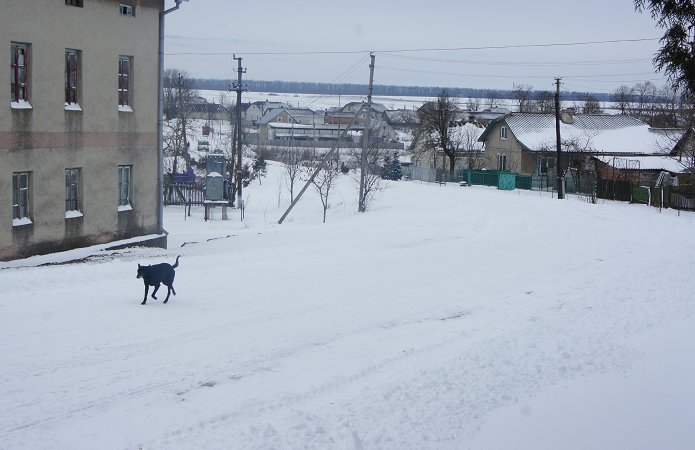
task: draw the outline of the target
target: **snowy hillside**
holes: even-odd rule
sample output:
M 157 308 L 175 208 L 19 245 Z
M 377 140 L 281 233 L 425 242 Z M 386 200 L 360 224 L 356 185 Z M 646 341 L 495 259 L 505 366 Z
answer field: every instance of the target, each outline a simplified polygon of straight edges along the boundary
M 244 190 L 247 207 L 245 222 L 231 209 L 231 220 L 203 221 L 199 207 L 187 218 L 183 208 L 165 207 L 165 225 L 169 232 L 169 249 L 80 250 L 0 264 L 0 326 L 0 449 L 224 449 L 694 449 L 693 407 L 695 403 L 695 315 L 693 264 L 695 215 L 613 202 L 591 205 L 572 197 L 560 202 L 549 194 L 394 181 L 363 215 L 356 212 L 356 186 L 349 177 L 341 177 L 324 225 L 321 204 L 312 187 L 282 226 L 276 223 L 290 201 L 279 164 L 270 163 L 268 177 Z M 174 285 L 178 296 L 141 305 L 144 287 L 136 277 L 137 264 L 171 263 L 181 254 Z M 39 266 L 81 257 L 76 263 Z

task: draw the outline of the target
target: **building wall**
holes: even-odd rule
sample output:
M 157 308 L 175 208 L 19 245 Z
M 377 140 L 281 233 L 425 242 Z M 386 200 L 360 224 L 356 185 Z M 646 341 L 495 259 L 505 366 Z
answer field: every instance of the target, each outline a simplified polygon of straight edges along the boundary
M 495 124 L 485 144 L 485 153 L 488 159 L 487 168 L 493 170 L 498 169 L 498 155 L 502 154 L 507 156 L 507 170 L 518 172 L 528 176 L 532 174 L 524 171 L 525 167 L 522 167 L 522 161 L 521 159 L 522 149 L 521 145 L 506 124 L 505 122 Z M 500 127 L 505 126 L 507 130 L 507 138 L 502 140 Z
M 0 65 L 6 65 L 0 72 L 0 260 L 10 259 L 158 232 L 157 157 L 158 13 L 163 4 L 162 0 L 133 0 L 135 17 L 120 16 L 118 0 L 85 0 L 84 7 L 66 6 L 63 1 L 47 0 L 6 1 L 0 20 Z M 29 78 L 29 100 L 32 110 L 10 109 L 10 42 L 30 43 Z M 81 50 L 81 111 L 66 111 L 64 107 L 64 57 L 66 48 Z M 12 226 L 12 173 L 31 171 L 30 210 L 31 225 Z M 81 218 L 65 219 L 65 168 L 81 168 Z M 131 112 L 119 112 L 117 87 L 118 59 L 120 55 L 132 57 L 131 82 Z M 133 165 L 132 211 L 118 211 L 118 165 Z

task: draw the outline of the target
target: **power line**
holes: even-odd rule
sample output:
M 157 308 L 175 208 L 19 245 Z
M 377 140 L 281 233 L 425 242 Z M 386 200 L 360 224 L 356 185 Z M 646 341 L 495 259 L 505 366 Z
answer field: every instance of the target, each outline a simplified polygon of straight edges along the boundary
M 389 49 L 381 50 L 328 51 L 266 52 L 188 52 L 166 53 L 167 56 L 218 56 L 238 54 L 243 54 L 247 56 L 309 55 L 329 55 L 374 53 L 385 54 L 400 53 L 423 52 L 456 51 L 488 50 L 501 49 L 537 48 L 552 47 L 558 47 L 628 43 L 633 43 L 649 41 L 656 41 L 660 38 L 639 38 L 635 39 L 623 39 L 592 41 L 521 44 L 497 45 L 462 47 L 436 48 Z
M 577 61 L 555 62 L 521 61 L 523 62 L 501 61 L 477 60 L 448 59 L 446 58 L 432 58 L 404 55 L 388 54 L 383 56 L 390 58 L 448 63 L 476 65 L 499 65 L 506 66 L 511 65 L 518 66 L 533 67 L 537 66 L 542 67 L 547 67 L 581 65 L 596 65 L 619 64 L 631 64 L 652 61 L 652 58 L 625 59 L 597 60 Z
M 428 74 L 464 77 L 485 78 L 502 78 L 509 79 L 530 78 L 547 79 L 548 75 L 501 75 L 483 74 L 461 73 L 444 72 L 434 71 L 429 71 L 414 69 L 406 69 L 393 67 L 379 66 L 380 69 L 404 72 L 408 72 Z M 571 75 L 567 77 L 568 79 L 585 78 L 600 78 L 611 77 L 630 76 L 653 75 L 653 72 L 648 72 L 644 73 L 611 74 L 591 75 Z

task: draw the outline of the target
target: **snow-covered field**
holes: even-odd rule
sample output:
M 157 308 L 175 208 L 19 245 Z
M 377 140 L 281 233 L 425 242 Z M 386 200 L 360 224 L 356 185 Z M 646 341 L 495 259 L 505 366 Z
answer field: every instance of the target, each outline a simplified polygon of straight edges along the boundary
M 300 93 L 296 94 L 290 93 L 244 92 L 241 99 L 245 103 L 260 101 L 281 102 L 294 107 L 304 107 L 316 110 L 324 110 L 331 107 L 343 106 L 350 102 L 361 102 L 366 101 L 367 93 L 363 96 L 355 95 L 344 95 L 312 94 Z M 436 99 L 430 97 L 392 96 L 374 96 L 372 101 L 383 104 L 387 109 L 418 109 L 423 103 Z M 210 102 L 219 103 L 221 91 L 205 90 L 199 90 L 199 94 Z M 236 93 L 223 93 L 229 101 L 236 102 Z M 457 99 L 464 106 L 466 99 Z
M 408 182 L 393 182 L 365 214 L 356 213 L 355 184 L 343 177 L 331 201 L 327 224 L 321 224 L 321 203 L 311 189 L 282 226 L 276 223 L 289 202 L 279 166 L 271 163 L 268 177 L 244 190 L 248 209 L 243 223 L 234 209 L 230 221 L 203 221 L 201 208 L 187 218 L 183 208 L 165 208 L 170 249 L 80 250 L 0 264 L 0 356 L 0 449 L 695 449 L 695 291 L 694 262 L 695 215 L 613 202 L 590 205 L 572 197 L 561 202 L 547 194 Z M 164 305 L 161 298 L 141 307 L 143 285 L 135 276 L 138 263 L 172 262 L 181 254 L 175 285 L 178 295 Z M 83 257 L 94 256 L 74 264 L 37 266 L 42 263 Z

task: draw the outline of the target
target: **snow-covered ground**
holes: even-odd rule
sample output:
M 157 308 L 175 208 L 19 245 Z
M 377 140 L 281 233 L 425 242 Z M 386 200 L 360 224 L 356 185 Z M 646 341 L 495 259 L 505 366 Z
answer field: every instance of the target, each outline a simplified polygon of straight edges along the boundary
M 259 101 L 282 102 L 294 107 L 309 108 L 313 110 L 324 110 L 331 107 L 343 106 L 350 102 L 366 102 L 367 96 L 366 90 L 364 95 L 341 95 L 294 93 L 244 92 L 242 96 L 242 102 L 247 103 Z M 436 99 L 431 97 L 391 96 L 373 96 L 373 102 L 382 104 L 388 109 L 418 109 L 423 103 Z M 207 90 L 199 90 L 199 95 L 211 102 L 219 103 L 221 91 Z M 228 101 L 236 102 L 236 94 L 224 93 Z M 463 105 L 467 99 L 456 99 Z
M 537 192 L 503 192 L 490 188 L 394 181 L 365 214 L 356 213 L 355 182 L 344 176 L 332 197 L 327 223 L 321 224 L 321 203 L 312 189 L 281 226 L 276 223 L 289 202 L 278 165 L 271 163 L 268 177 L 244 190 L 247 206 L 244 223 L 234 209 L 229 220 L 203 221 L 199 207 L 187 218 L 183 208 L 165 208 L 170 249 L 80 250 L 0 264 L 0 356 L 0 448 L 7 449 L 588 449 L 695 449 L 695 341 L 694 214 L 612 202 L 591 205 L 572 197 L 562 202 Z M 138 263 L 172 262 L 181 254 L 175 285 L 178 296 L 140 306 L 144 289 L 135 276 Z M 91 255 L 70 265 L 38 265 Z

